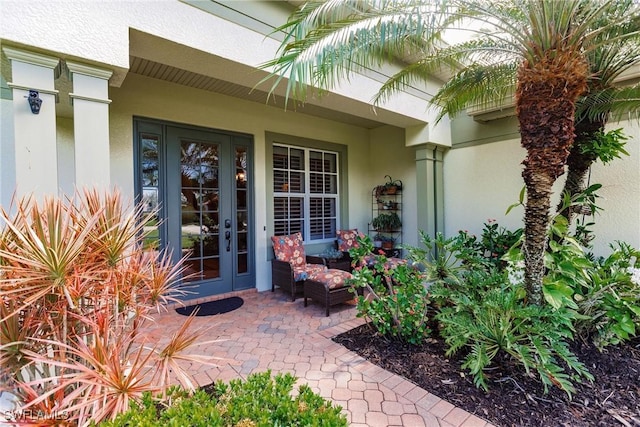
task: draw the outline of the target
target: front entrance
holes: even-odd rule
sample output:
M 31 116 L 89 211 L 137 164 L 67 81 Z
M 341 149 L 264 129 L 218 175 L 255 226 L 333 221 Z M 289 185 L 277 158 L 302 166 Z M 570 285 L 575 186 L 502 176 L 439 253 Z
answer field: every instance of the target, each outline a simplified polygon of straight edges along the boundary
M 187 260 L 184 281 L 190 285 L 188 299 L 195 298 L 255 287 L 255 274 L 253 250 L 253 224 L 251 180 L 252 139 L 248 136 L 150 121 L 140 119 L 135 121 L 138 160 L 139 194 L 149 209 L 159 206 L 159 217 L 153 226 L 151 243 L 163 250 L 171 250 L 176 260 L 184 256 Z

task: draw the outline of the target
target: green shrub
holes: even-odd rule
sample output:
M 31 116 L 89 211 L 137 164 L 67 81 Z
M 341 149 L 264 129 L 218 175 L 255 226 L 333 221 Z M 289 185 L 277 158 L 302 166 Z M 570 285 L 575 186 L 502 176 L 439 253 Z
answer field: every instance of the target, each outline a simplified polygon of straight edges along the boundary
M 476 292 L 453 292 L 441 289 L 433 289 L 433 292 L 446 293 L 453 304 L 442 308 L 436 318 L 440 323 L 440 332 L 448 346 L 447 355 L 451 355 L 466 347 L 468 351 L 462 366 L 473 374 L 475 385 L 486 390 L 488 386 L 485 371 L 497 357 L 508 357 L 524 368 L 527 373 L 537 372 L 546 393 L 549 385 L 557 385 L 570 396 L 575 391 L 571 381 L 581 377 L 593 380 L 591 376 L 584 365 L 578 360 L 568 347 L 567 341 L 572 339 L 572 327 L 573 313 L 567 310 L 555 310 L 548 306 L 528 305 L 524 302 L 525 292 L 522 287 L 509 285 L 499 275 L 478 272 L 467 277 Z M 572 373 L 567 373 L 563 367 L 567 367 Z M 478 292 L 484 288 L 486 292 Z
M 173 389 L 166 400 L 159 402 L 147 392 L 140 404 L 136 404 L 128 411 L 117 416 L 113 421 L 103 422 L 101 427 L 150 426 L 184 426 L 201 427 L 220 426 L 251 427 L 294 426 L 347 426 L 346 417 L 340 413 L 341 407 L 332 404 L 313 392 L 307 385 L 300 385 L 297 396 L 291 397 L 295 378 L 289 374 L 271 376 L 270 372 L 251 374 L 246 381 L 232 380 L 228 384 L 217 382 L 205 391 L 201 389 L 191 395 L 180 389 Z
M 640 251 L 623 242 L 618 242 L 617 246 L 612 246 L 613 252 L 608 258 L 599 260 L 589 272 L 590 283 L 580 288 L 576 298 L 578 302 L 579 312 L 585 316 L 577 322 L 578 332 L 584 337 L 590 337 L 599 348 L 625 341 L 636 335 L 637 331 L 640 327 Z
M 353 286 L 366 289 L 365 295 L 358 296 L 357 303 L 358 317 L 365 317 L 381 334 L 414 344 L 419 344 L 432 332 L 427 324 L 430 305 L 424 281 L 424 275 L 417 269 L 406 264 L 391 267 L 386 257 L 378 254 L 371 266 L 363 262 L 353 270 L 353 278 L 351 282 Z M 364 254 L 370 253 L 373 249 L 369 237 L 360 240 L 360 249 L 354 251 L 350 254 L 360 260 L 364 259 Z

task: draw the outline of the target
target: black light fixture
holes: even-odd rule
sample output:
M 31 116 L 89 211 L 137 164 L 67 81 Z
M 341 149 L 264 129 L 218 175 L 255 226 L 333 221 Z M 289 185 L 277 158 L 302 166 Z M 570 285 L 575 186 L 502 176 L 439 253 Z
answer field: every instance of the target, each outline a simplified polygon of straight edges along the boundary
M 42 101 L 39 97 L 39 92 L 36 90 L 29 90 L 29 94 L 28 99 L 29 105 L 33 114 L 39 114 L 42 102 Z

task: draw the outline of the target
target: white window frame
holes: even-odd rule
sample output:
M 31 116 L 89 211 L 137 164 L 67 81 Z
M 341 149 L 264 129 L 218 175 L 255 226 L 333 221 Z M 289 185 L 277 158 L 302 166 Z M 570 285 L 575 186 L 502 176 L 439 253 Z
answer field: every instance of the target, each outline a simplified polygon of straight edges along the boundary
M 326 198 L 333 198 L 335 201 L 335 215 L 336 231 L 340 229 L 340 214 L 341 210 L 340 199 L 340 153 L 336 151 L 279 143 L 273 143 L 274 150 L 277 147 L 304 151 L 304 169 L 298 172 L 303 172 L 304 176 L 304 187 L 305 191 L 303 193 L 283 192 L 273 191 L 272 201 L 279 197 L 299 197 L 303 199 L 304 224 L 303 231 L 304 243 L 310 244 L 323 243 L 327 243 L 335 241 L 335 235 L 320 239 L 311 239 L 311 219 L 310 215 L 311 211 L 310 202 L 311 198 L 319 197 Z M 324 154 L 330 154 L 336 156 L 336 170 L 335 174 L 336 180 L 336 193 L 310 193 L 310 177 L 311 173 L 310 166 L 310 152 L 316 152 Z M 272 175 L 275 180 L 275 171 L 284 169 L 277 168 L 272 163 Z M 333 176 L 333 173 L 322 171 L 323 176 L 328 174 Z M 274 213 L 274 230 L 276 222 Z M 289 172 L 293 169 L 285 169 Z M 321 217 L 325 219 L 330 217 Z

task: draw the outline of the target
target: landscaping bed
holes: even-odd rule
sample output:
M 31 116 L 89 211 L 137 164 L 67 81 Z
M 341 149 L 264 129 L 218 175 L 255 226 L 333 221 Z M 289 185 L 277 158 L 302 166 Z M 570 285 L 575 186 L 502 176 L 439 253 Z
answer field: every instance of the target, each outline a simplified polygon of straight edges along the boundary
M 519 366 L 511 365 L 507 359 L 500 360 L 488 373 L 489 392 L 474 387 L 472 376 L 463 374 L 461 366 L 462 354 L 455 357 L 445 357 L 445 344 L 440 338 L 429 338 L 423 345 L 412 345 L 384 338 L 368 325 L 364 325 L 334 337 L 335 341 L 373 363 L 389 371 L 402 376 L 419 386 L 445 400 L 498 426 L 640 426 L 640 338 L 636 338 L 623 345 L 609 346 L 601 353 L 593 345 L 574 342 L 571 346 L 573 352 L 587 367 L 595 379 L 592 384 L 585 380 L 575 382 L 576 393 L 571 401 L 559 388 L 550 389 L 548 394 L 544 394 L 543 387 L 537 377 L 529 377 Z

